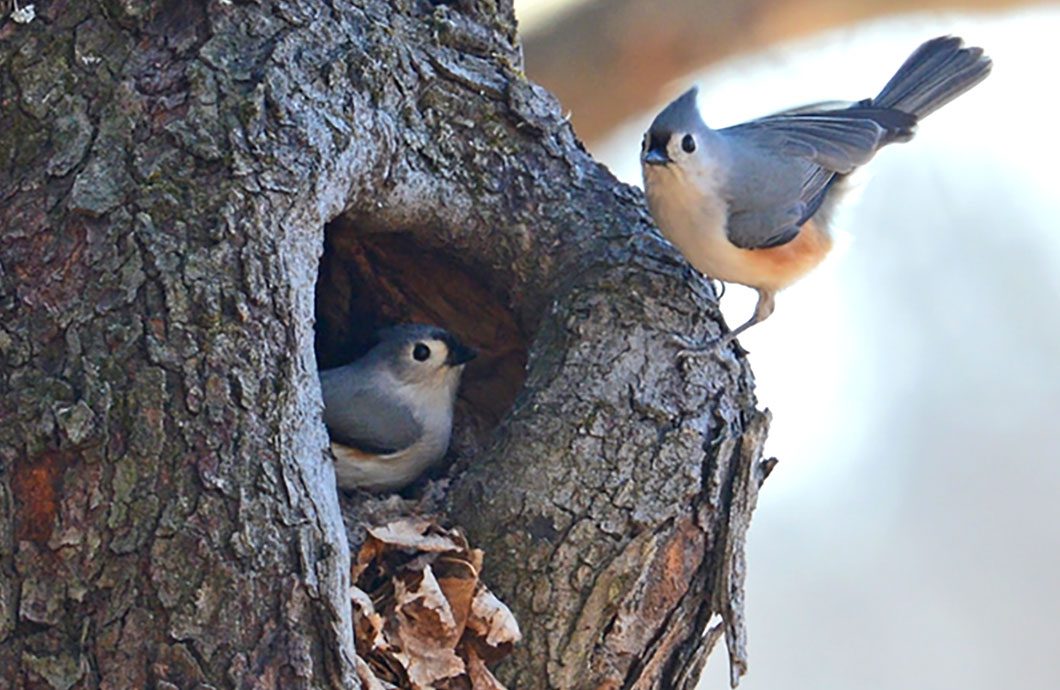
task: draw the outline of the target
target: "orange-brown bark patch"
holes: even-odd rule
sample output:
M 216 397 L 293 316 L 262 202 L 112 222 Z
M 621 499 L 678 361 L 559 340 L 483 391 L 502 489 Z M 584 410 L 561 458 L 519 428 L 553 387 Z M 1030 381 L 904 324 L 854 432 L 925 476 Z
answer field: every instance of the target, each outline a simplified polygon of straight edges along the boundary
M 43 544 L 49 540 L 59 511 L 60 495 L 60 484 L 64 471 L 73 463 L 73 453 L 54 450 L 47 450 L 15 464 L 12 480 L 12 489 L 16 503 L 16 540 L 26 540 Z

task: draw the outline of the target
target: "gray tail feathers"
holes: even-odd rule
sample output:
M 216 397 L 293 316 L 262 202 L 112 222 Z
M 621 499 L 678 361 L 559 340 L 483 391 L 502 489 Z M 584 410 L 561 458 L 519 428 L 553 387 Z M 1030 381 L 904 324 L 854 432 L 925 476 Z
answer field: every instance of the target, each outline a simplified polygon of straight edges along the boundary
M 963 47 L 963 40 L 957 37 L 943 36 L 926 42 L 916 49 L 879 93 L 871 102 L 875 107 L 896 109 L 914 115 L 919 119 L 924 117 L 970 89 L 984 79 L 990 72 L 992 65 L 991 60 L 977 47 Z

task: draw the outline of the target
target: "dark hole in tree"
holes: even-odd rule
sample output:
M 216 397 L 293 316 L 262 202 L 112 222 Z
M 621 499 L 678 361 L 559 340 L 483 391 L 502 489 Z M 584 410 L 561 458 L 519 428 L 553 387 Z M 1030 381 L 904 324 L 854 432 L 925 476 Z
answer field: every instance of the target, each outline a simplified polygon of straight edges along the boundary
M 479 452 L 488 441 L 490 433 L 508 411 L 524 382 L 527 341 L 508 307 L 502 279 L 458 260 L 442 246 L 426 246 L 413 233 L 373 229 L 371 223 L 342 215 L 325 226 L 325 243 L 316 286 L 316 318 L 315 347 L 319 369 L 333 368 L 355 360 L 372 347 L 377 329 L 399 323 L 417 322 L 442 326 L 479 351 L 479 356 L 466 367 L 457 400 L 453 434 L 448 457 L 464 462 Z

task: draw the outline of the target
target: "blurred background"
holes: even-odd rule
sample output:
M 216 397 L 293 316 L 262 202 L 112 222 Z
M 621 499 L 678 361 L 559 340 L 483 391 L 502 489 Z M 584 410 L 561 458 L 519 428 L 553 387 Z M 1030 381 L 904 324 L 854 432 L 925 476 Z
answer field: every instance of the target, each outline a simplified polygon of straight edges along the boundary
M 760 403 L 775 413 L 767 452 L 782 460 L 762 492 L 749 541 L 748 617 L 751 663 L 744 689 L 1060 689 L 1060 174 L 1060 138 L 1056 130 L 1060 4 L 1006 2 L 714 0 L 660 2 L 616 0 L 516 0 L 530 76 L 556 92 L 588 148 L 622 180 L 640 186 L 638 146 L 654 112 L 690 85 L 700 83 L 700 106 L 708 125 L 723 126 L 805 102 L 872 97 L 919 42 L 949 32 L 985 48 L 996 64 L 992 76 L 975 89 L 926 119 L 913 143 L 887 147 L 859 178 L 858 193 L 839 216 L 839 247 L 817 272 L 780 295 L 775 315 L 742 338 L 756 373 Z M 731 285 L 721 302 L 730 325 L 742 323 L 753 310 L 754 293 Z M 706 689 L 727 688 L 727 659 L 719 646 L 700 685 Z

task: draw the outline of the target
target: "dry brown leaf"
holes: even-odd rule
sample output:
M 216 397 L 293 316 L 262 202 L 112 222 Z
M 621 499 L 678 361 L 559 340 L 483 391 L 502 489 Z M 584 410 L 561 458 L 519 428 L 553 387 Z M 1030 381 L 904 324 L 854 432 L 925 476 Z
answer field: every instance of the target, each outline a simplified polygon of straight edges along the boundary
M 444 573 L 448 576 L 452 576 L 464 578 L 478 579 L 479 575 L 479 570 L 469 558 L 470 554 L 462 553 L 457 554 L 443 554 L 436 557 L 433 566 L 436 572 Z
M 436 686 L 436 690 L 472 690 L 471 681 L 469 676 L 467 674 L 444 680 Z
M 356 583 L 368 568 L 370 563 L 378 558 L 381 554 L 384 548 L 383 543 L 376 539 L 368 538 L 361 547 L 357 555 L 356 561 L 351 565 L 351 580 Z
M 436 681 L 464 673 L 465 667 L 462 659 L 453 651 L 459 639 L 459 631 L 448 602 L 431 568 L 426 566 L 417 579 L 408 574 L 395 578 L 395 616 L 396 620 L 395 641 L 400 650 L 395 656 L 405 668 L 414 688 L 431 688 Z
M 354 612 L 354 629 L 359 656 L 358 671 L 367 690 L 505 690 L 485 666 L 505 656 L 521 635 L 511 611 L 484 587 L 480 579 L 484 555 L 480 549 L 471 549 L 459 530 L 445 530 L 435 522 L 420 518 L 403 518 L 371 529 L 352 570 L 355 586 L 350 589 Z
M 471 613 L 467 623 L 467 628 L 473 632 L 487 644 L 492 647 L 499 647 L 505 644 L 513 644 L 521 640 L 521 633 L 517 622 L 510 609 L 484 586 L 480 586 L 473 599 Z
M 468 547 L 466 540 L 459 533 L 444 530 L 431 521 L 415 518 L 409 518 L 392 522 L 385 525 L 367 529 L 369 535 L 389 547 L 428 553 L 442 553 L 452 551 L 466 551 Z
M 431 645 L 421 645 L 416 640 L 408 649 L 394 653 L 394 657 L 405 667 L 412 690 L 432 690 L 439 681 L 464 674 L 466 670 L 463 660 L 450 649 L 439 648 Z
M 395 592 L 395 611 L 400 629 L 404 634 L 431 640 L 438 644 L 454 646 L 458 638 L 457 624 L 447 599 L 430 566 L 426 566 L 420 573 L 404 573 L 394 578 Z
M 475 548 L 468 551 L 468 560 L 476 573 L 481 573 L 484 559 L 484 552 L 480 549 Z
M 470 616 L 473 594 L 478 583 L 474 580 L 455 578 L 440 578 L 439 584 L 451 606 L 455 624 L 455 640 L 459 640 L 463 635 L 467 621 Z
M 439 585 L 449 603 L 457 628 L 457 639 L 461 638 L 471 611 L 471 606 L 476 589 L 479 585 L 478 574 L 468 561 L 443 555 L 435 563 L 434 568 Z
M 386 642 L 383 635 L 384 619 L 375 609 L 371 599 L 365 592 L 357 587 L 350 587 L 353 606 L 355 637 L 358 644 L 358 650 L 368 652 L 386 647 Z
M 493 675 L 486 666 L 485 662 L 476 654 L 473 648 L 469 647 L 467 650 L 467 657 L 468 675 L 470 679 L 472 690 L 507 690 Z
M 358 655 L 355 660 L 356 666 L 356 673 L 361 683 L 363 690 L 397 690 L 397 686 L 388 683 L 379 679 L 368 664 Z

